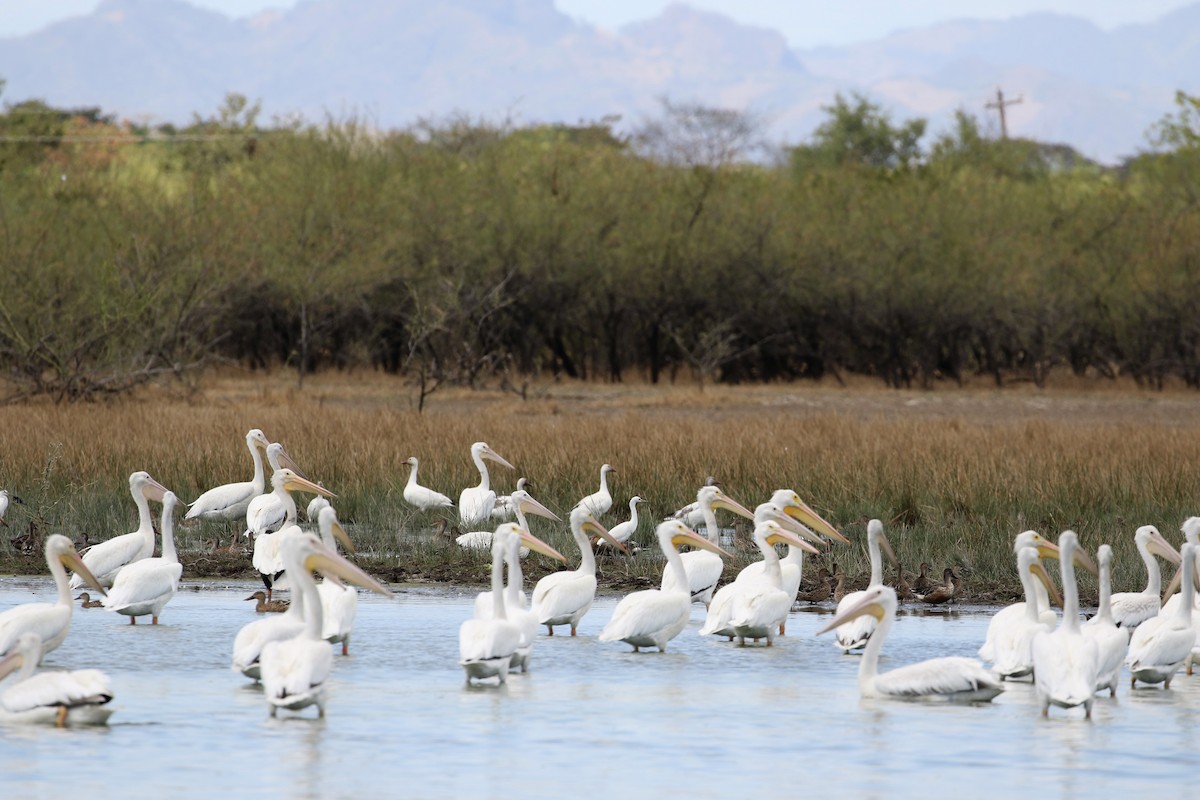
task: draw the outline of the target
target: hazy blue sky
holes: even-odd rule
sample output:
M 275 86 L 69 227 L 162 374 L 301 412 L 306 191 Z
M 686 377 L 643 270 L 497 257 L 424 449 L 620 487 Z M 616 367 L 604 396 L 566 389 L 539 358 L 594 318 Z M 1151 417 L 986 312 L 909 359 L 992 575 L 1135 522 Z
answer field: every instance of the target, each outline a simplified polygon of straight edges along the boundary
M 1173 9 L 1190 4 L 1191 0 L 862 0 L 689 0 L 692 7 L 717 11 L 742 22 L 770 27 L 782 31 L 794 47 L 809 47 L 824 44 L 842 44 L 875 38 L 899 29 L 922 26 L 939 21 L 961 17 L 1000 19 L 1037 11 L 1050 11 L 1088 18 L 1103 28 L 1152 20 Z M 0 36 L 21 35 L 59 19 L 92 11 L 100 0 L 0 0 Z M 559 8 L 570 15 L 612 30 L 631 21 L 652 17 L 669 4 L 668 0 L 555 0 Z M 220 11 L 232 16 L 245 16 L 267 8 L 287 8 L 295 5 L 298 0 L 191 0 L 192 4 Z

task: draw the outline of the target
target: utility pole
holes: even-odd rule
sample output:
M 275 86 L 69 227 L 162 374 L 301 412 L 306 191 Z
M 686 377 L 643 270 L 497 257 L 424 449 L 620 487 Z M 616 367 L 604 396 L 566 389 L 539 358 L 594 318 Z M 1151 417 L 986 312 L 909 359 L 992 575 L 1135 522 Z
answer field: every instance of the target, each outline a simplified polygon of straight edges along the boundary
M 991 102 L 986 103 L 985 107 L 989 109 L 994 109 L 998 110 L 1000 121 L 1001 132 L 1002 138 L 1007 139 L 1007 135 L 1006 114 L 1005 110 L 1007 106 L 1021 103 L 1023 98 L 1019 97 L 1015 99 L 1005 100 L 1002 90 L 998 87 L 996 93 L 996 100 Z

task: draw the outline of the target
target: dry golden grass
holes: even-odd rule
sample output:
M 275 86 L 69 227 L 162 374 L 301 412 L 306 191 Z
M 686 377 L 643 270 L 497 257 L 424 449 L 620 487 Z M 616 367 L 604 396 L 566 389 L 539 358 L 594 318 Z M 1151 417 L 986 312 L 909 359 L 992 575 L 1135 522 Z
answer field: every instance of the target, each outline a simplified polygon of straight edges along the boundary
M 852 576 L 866 570 L 860 539 L 870 517 L 882 518 L 904 566 L 960 564 L 967 569 L 968 585 L 982 592 L 1016 587 L 1010 544 L 1015 533 L 1031 527 L 1051 536 L 1073 527 L 1091 549 L 1106 540 L 1117 548 L 1117 587 L 1140 587 L 1144 577 L 1130 540 L 1137 525 L 1154 523 L 1176 542 L 1181 521 L 1196 511 L 1200 477 L 1194 454 L 1200 428 L 1200 405 L 1193 394 L 1067 388 L 901 392 L 862 386 L 713 387 L 708 389 L 564 384 L 535 387 L 525 402 L 511 393 L 448 391 L 436 393 L 423 416 L 412 410 L 412 390 L 399 380 L 374 376 L 317 375 L 299 392 L 290 374 L 219 379 L 192 396 L 157 390 L 117 403 L 68 406 L 34 405 L 0 408 L 0 484 L 21 494 L 28 504 L 10 513 L 14 533 L 36 518 L 40 531 L 104 538 L 133 528 L 134 513 L 125 482 L 130 472 L 144 468 L 187 501 L 213 485 L 250 478 L 250 461 L 242 439 L 251 426 L 284 443 L 306 472 L 339 494 L 335 504 L 368 549 L 422 562 L 408 571 L 445 576 L 437 563 L 458 556 L 423 537 L 433 517 L 412 513 L 401 498 L 410 454 L 421 458 L 421 482 L 453 496 L 478 479 L 467 453 L 472 441 L 486 440 L 519 469 L 493 469 L 494 486 L 506 493 L 521 474 L 535 481 L 534 495 L 562 514 L 594 487 L 603 461 L 617 467 L 610 524 L 625 518 L 627 498 L 636 493 L 650 501 L 638 538 L 649 541 L 653 519 L 690 501 L 707 474 L 716 475 L 729 493 L 751 508 L 776 488 L 791 487 L 857 543 L 829 554 Z M 219 532 L 213 525 L 183 530 L 184 547 L 201 548 Z M 643 578 L 653 574 L 657 562 L 645 553 L 632 565 L 609 568 Z M 535 529 L 565 548 L 568 534 L 539 520 Z M 482 576 L 480 558 L 462 561 L 466 574 Z

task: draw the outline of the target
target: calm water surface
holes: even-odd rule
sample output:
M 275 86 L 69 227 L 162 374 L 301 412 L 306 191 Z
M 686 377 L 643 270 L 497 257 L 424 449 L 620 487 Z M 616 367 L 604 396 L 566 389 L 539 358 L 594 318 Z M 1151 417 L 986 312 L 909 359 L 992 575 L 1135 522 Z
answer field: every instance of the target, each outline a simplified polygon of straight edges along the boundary
M 248 583 L 184 591 L 165 609 L 160 626 L 131 625 L 103 609 L 76 610 L 70 637 L 47 661 L 48 668 L 100 667 L 112 676 L 117 710 L 107 728 L 0 727 L 0 797 L 120 796 L 125 797 L 494 797 L 791 797 L 833 792 L 835 797 L 924 797 L 946 790 L 965 797 L 1011 797 L 1036 790 L 1054 797 L 1182 795 L 1194 779 L 1200 735 L 1200 678 L 1179 677 L 1170 691 L 1122 688 L 1116 702 L 1098 698 L 1092 723 L 1074 711 L 1040 719 L 1029 684 L 1015 684 L 991 705 L 968 707 L 858 700 L 856 685 L 857 657 L 840 655 L 817 631 L 827 614 L 795 611 L 776 648 L 740 648 L 698 634 L 702 608 L 666 654 L 630 652 L 628 647 L 594 640 L 619 598 L 601 597 L 581 625 L 579 637 L 540 638 L 529 675 L 512 675 L 506 687 L 466 688 L 457 661 L 457 626 L 469 615 L 473 594 L 415 588 L 403 591 L 398 602 L 362 595 L 350 657 L 336 657 L 325 720 L 315 720 L 315 709 L 270 720 L 261 692 L 228 666 L 236 630 L 257 616 L 243 599 L 254 587 Z M 973 655 L 985 636 L 986 614 L 957 612 L 903 616 L 885 646 L 884 669 L 937 655 Z M 48 581 L 0 580 L 0 608 L 54 597 Z

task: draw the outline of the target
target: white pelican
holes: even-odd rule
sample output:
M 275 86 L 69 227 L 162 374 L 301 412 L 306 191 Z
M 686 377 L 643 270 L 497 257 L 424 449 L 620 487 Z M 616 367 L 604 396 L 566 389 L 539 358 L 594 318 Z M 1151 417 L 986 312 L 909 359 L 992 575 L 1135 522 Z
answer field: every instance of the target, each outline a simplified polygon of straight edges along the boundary
M 272 476 L 272 493 L 254 498 L 247 509 L 247 534 L 253 536 L 252 564 L 260 572 L 270 600 L 274 585 L 284 571 L 281 555 L 279 533 L 282 527 L 295 524 L 297 517 L 296 504 L 291 491 L 303 491 L 335 498 L 333 493 L 285 467 L 276 470 Z
M 1023 600 L 1005 607 L 995 614 L 990 621 L 984 643 L 978 652 L 979 657 L 985 662 L 991 663 L 995 660 L 994 641 L 999 632 L 1010 626 L 1020 624 L 1026 613 L 1026 605 Z M 1045 582 L 1041 576 L 1049 576 L 1044 570 L 1034 575 L 1040 579 L 1032 585 L 1036 596 L 1039 618 L 1048 629 L 1053 629 L 1057 624 L 1057 616 L 1050 605 L 1049 591 L 1053 591 L 1057 602 L 1062 603 L 1052 583 Z M 1013 549 L 1014 555 L 1018 553 L 1025 547 L 1034 547 L 1040 558 L 1058 558 L 1058 546 L 1032 530 L 1027 530 L 1015 537 Z
M 1032 647 L 1033 638 L 1040 632 L 1050 633 L 1055 630 L 1056 615 L 1050 609 L 1047 620 L 1037 599 L 1035 581 L 1041 581 L 1057 598 L 1057 592 L 1039 559 L 1038 549 L 1029 545 L 1020 549 L 1017 555 L 1018 573 L 1025 597 L 1024 614 L 1018 617 L 1008 616 L 1001 620 L 999 624 L 990 623 L 988 635 L 992 654 L 992 668 L 1002 680 L 1014 679 L 1030 675 L 1034 669 Z
M 705 522 L 704 516 L 698 501 L 693 501 L 674 512 L 667 518 L 680 520 L 689 528 L 693 529 L 697 528 Z M 718 486 L 720 485 L 714 476 L 709 475 L 706 479 L 704 486 Z
M 1129 629 L 1117 627 L 1112 617 L 1110 600 L 1112 548 L 1105 543 L 1098 548 L 1097 558 L 1099 565 L 1099 606 L 1097 614 L 1083 625 L 1083 634 L 1097 643 L 1099 663 L 1096 691 L 1108 689 L 1111 696 L 1115 697 L 1121 670 L 1128 648 L 1130 633 Z
M 36 633 L 42 642 L 42 656 L 57 648 L 64 640 L 69 630 L 73 609 L 73 601 L 66 575 L 66 567 L 74 569 L 88 584 L 103 594 L 105 590 L 77 553 L 70 539 L 60 534 L 53 534 L 46 539 L 44 549 L 46 561 L 57 588 L 57 603 L 28 603 L 17 606 L 0 613 L 0 656 L 6 655 L 14 648 L 20 635 L 27 632 Z
M 10 501 L 20 504 L 24 504 L 24 501 L 18 496 L 14 494 L 10 495 L 9 490 L 0 489 L 0 524 L 7 526 L 8 524 L 5 518 L 9 507 Z
M 256 681 L 260 680 L 260 658 L 263 646 L 271 641 L 295 638 L 304 629 L 304 595 L 296 592 L 285 613 L 253 621 L 242 627 L 237 634 L 233 644 L 231 669 Z M 299 526 L 291 525 L 276 534 L 281 542 L 292 536 L 304 535 Z
M 0 723 L 52 724 L 64 728 L 68 723 L 83 724 L 104 724 L 114 711 L 105 705 L 114 697 L 107 674 L 95 669 L 35 673 L 42 649 L 42 641 L 35 632 L 22 633 L 9 655 L 0 660 L 0 680 L 19 667 L 20 671 L 11 682 L 0 686 Z
M 616 525 L 609 529 L 610 536 L 614 540 L 623 544 L 629 541 L 637 529 L 639 521 L 637 505 L 646 501 L 636 495 L 629 500 L 630 519 Z M 598 538 L 593 541 L 596 546 L 607 546 L 606 540 Z
M 529 529 L 525 514 L 530 513 L 559 522 L 563 520 L 523 490 L 518 490 L 510 497 L 514 498 L 511 507 L 519 527 Z M 458 545 L 466 549 L 485 550 L 491 550 L 493 531 L 482 530 L 469 532 L 457 536 L 455 540 Z M 524 558 L 528 556 L 530 550 L 522 545 L 520 549 L 520 557 Z M 490 596 L 485 591 L 484 596 Z
M 415 455 L 402 462 L 411 466 L 410 475 L 403 491 L 404 500 L 422 512 L 445 507 L 453 507 L 454 503 L 448 496 L 418 484 L 418 472 L 419 462 Z
M 842 611 L 856 606 L 861 596 L 871 589 L 881 585 L 883 580 L 881 550 L 885 551 L 891 563 L 896 564 L 896 558 L 879 519 L 873 519 L 868 522 L 867 533 L 867 540 L 871 570 L 868 590 L 847 593 L 837 605 L 837 618 L 843 618 Z M 847 622 L 838 626 L 835 635 L 835 645 L 845 653 L 865 647 L 875 631 L 878 617 L 874 614 L 857 614 L 847 618 Z M 894 591 L 891 598 L 895 602 Z
M 489 603 L 490 613 L 480 615 L 480 604 L 476 603 L 476 615 L 462 624 L 459 631 L 460 664 L 464 669 L 467 682 L 495 677 L 503 684 L 510 669 L 527 670 L 538 623 L 536 616 L 520 607 L 519 592 L 521 579 L 518 552 L 523 541 L 530 548 L 564 561 L 565 556 L 517 524 L 504 522 L 493 532 L 491 549 L 492 555 L 491 586 Z M 504 561 L 509 563 L 509 586 L 505 587 L 503 581 Z
M 528 531 L 530 528 L 525 515 L 529 513 L 558 522 L 563 522 L 560 518 L 534 498 L 525 490 L 521 489 L 514 492 L 512 496 L 512 510 L 517 519 L 517 524 L 520 529 Z M 476 596 L 474 606 L 474 616 L 478 619 L 489 619 L 493 614 L 491 590 L 481 592 Z M 528 599 L 521 587 L 522 575 L 518 564 L 516 572 L 517 582 L 517 600 L 521 609 L 527 609 L 529 605 Z M 487 533 L 486 543 L 480 544 L 478 540 L 470 546 L 477 549 L 491 548 L 491 532 L 474 532 L 463 536 L 472 536 L 478 533 Z M 518 559 L 523 559 L 529 555 L 529 548 L 521 544 L 522 537 L 518 535 L 516 543 Z M 510 617 L 515 606 L 510 602 L 509 609 Z M 509 565 L 509 575 L 513 574 L 512 565 Z M 563 556 L 562 561 L 567 561 Z
M 664 589 L 673 588 L 668 584 L 682 575 L 686 575 L 689 582 L 688 589 L 693 601 L 703 603 L 707 609 L 711 603 L 714 591 L 724 569 L 724 563 L 721 557 L 710 551 L 694 550 L 680 555 L 684 567 L 683 571 L 665 570 L 660 587 Z M 705 486 L 698 491 L 697 499 L 705 519 L 707 538 L 711 544 L 719 545 L 719 530 L 714 509 L 723 508 L 751 520 L 755 516 L 742 505 L 728 496 L 719 486 Z
M 676 547 L 684 544 L 711 552 L 719 558 L 731 556 L 716 544 L 686 527 L 681 521 L 670 519 L 659 524 L 656 529 L 656 538 L 667 561 L 666 571 L 676 573 L 672 580 L 663 581 L 663 588 L 637 591 L 625 596 L 617 605 L 610 620 L 599 635 L 601 642 L 623 641 L 631 645 L 635 653 L 642 647 L 657 647 L 660 652 L 665 652 L 666 644 L 683 630 L 689 621 L 692 598 L 686 587 L 690 585 L 685 566 Z
M 1155 526 L 1147 525 L 1138 528 L 1135 534 L 1135 543 L 1147 570 L 1147 587 L 1141 592 L 1126 592 L 1114 593 L 1111 598 L 1111 607 L 1114 620 L 1119 627 L 1135 628 L 1142 622 L 1157 615 L 1161 608 L 1161 572 L 1155 557 L 1156 554 L 1176 564 L 1180 564 L 1180 555 L 1161 535 Z
M 493 519 L 504 521 L 510 520 L 515 517 L 512 501 L 512 495 L 498 495 L 491 515 Z M 517 486 L 516 491 L 523 491 L 533 484 L 527 477 L 520 477 L 517 482 Z
M 600 487 L 598 491 L 583 498 L 577 505 L 586 507 L 598 519 L 611 509 L 613 502 L 612 495 L 608 487 L 607 476 L 618 471 L 609 464 L 604 463 L 600 470 Z
M 460 523 L 464 526 L 482 524 L 490 519 L 496 500 L 496 493 L 491 489 L 489 473 L 484 459 L 493 461 L 511 469 L 516 468 L 498 454 L 486 442 L 475 442 L 471 448 L 471 457 L 480 475 L 480 481 L 477 486 L 463 489 L 459 499 L 459 509 Z
M 1059 540 L 1063 603 L 1063 616 L 1057 629 L 1053 632 L 1039 631 L 1034 638 L 1031 646 L 1035 689 L 1041 705 L 1042 715 L 1047 717 L 1050 705 L 1066 708 L 1084 705 L 1086 718 L 1090 716 L 1100 670 L 1099 651 L 1096 642 L 1082 633 L 1079 617 L 1078 591 L 1075 575 L 1075 562 L 1095 572 L 1095 567 L 1087 553 L 1079 548 L 1077 534 L 1068 530 L 1060 535 Z
M 1181 581 L 1182 599 L 1173 614 L 1167 615 L 1161 613 L 1142 622 L 1133 631 L 1126 658 L 1131 677 L 1131 688 L 1139 681 L 1149 684 L 1163 683 L 1165 688 L 1169 689 L 1172 678 L 1190 655 L 1197 638 L 1192 622 L 1196 546 L 1186 543 L 1182 548 L 1181 566 L 1178 575 Z
M 1197 645 L 1185 663 L 1185 670 L 1188 675 L 1193 674 L 1193 663 L 1200 658 L 1200 592 L 1198 592 L 1193 607 L 1192 622 L 1197 631 L 1198 638 Z M 1173 593 L 1178 586 L 1177 578 L 1173 578 L 1164 594 L 1165 599 L 1161 613 L 1168 614 L 1177 613 L 1177 606 L 1183 595 Z M 1200 546 L 1200 517 L 1193 516 L 1187 519 L 1182 525 L 1181 530 L 1185 535 L 1187 543 Z
M 130 491 L 137 505 L 139 514 L 139 526 L 136 531 L 111 538 L 87 548 L 82 561 L 105 588 L 111 586 L 118 571 L 127 564 L 151 556 L 154 549 L 154 527 L 149 505 L 150 500 L 161 501 L 166 489 L 145 471 L 131 473 L 129 480 Z M 82 576 L 77 572 L 71 579 L 69 588 L 76 589 L 83 588 L 84 584 Z
M 584 506 L 575 506 L 570 515 L 570 527 L 581 554 L 580 567 L 572 571 L 559 571 L 545 576 L 537 582 L 531 597 L 531 607 L 540 625 L 545 625 L 551 637 L 555 625 L 569 625 L 572 637 L 576 635 L 578 623 L 590 608 L 594 601 L 597 584 L 596 577 L 596 562 L 588 534 L 590 530 L 607 539 L 615 547 L 624 551 L 624 546 L 612 540 L 607 531 Z
M 252 481 L 227 484 L 207 490 L 191 503 L 184 519 L 195 519 L 233 521 L 242 519 L 251 500 L 265 492 L 265 479 L 263 461 L 263 451 L 271 444 L 260 429 L 251 429 L 246 435 L 245 440 L 253 461 L 254 471 Z
M 152 615 L 152 624 L 156 624 L 162 609 L 176 593 L 183 566 L 178 559 L 173 538 L 173 515 L 178 499 L 172 491 L 164 493 L 161 524 L 162 556 L 157 558 L 146 558 L 128 565 L 119 571 L 107 596 L 103 601 L 105 608 L 130 617 L 130 624 L 135 624 L 137 616 Z
M 323 618 L 321 604 L 312 572 L 316 570 L 329 577 L 337 577 L 389 597 L 395 597 L 392 593 L 360 569 L 328 548 L 314 534 L 302 532 L 288 537 L 282 544 L 284 565 L 291 575 L 297 597 L 302 595 L 305 619 L 302 633 L 293 638 L 267 642 L 263 647 L 260 659 L 261 678 L 264 693 L 273 717 L 280 708 L 296 711 L 315 704 L 320 717 L 325 715 L 325 682 L 332 668 L 332 651 L 322 636 Z
M 317 586 L 323 620 L 322 637 L 333 644 L 341 643 L 342 655 L 347 655 L 357 610 L 357 591 L 352 587 L 324 579 Z M 318 526 L 322 544 L 332 552 L 336 552 L 339 540 L 349 553 L 355 552 L 350 539 L 339 521 L 335 510 L 327 503 L 318 513 Z
M 332 507 L 329 502 L 324 496 L 316 495 L 309 503 L 306 509 L 306 519 L 310 522 L 317 522 L 319 517 L 320 512 L 323 508 Z
M 757 577 L 749 577 L 722 587 L 710 606 L 705 623 L 700 630 L 701 635 L 730 633 L 738 638 L 739 646 L 744 646 L 746 637 L 756 640 L 766 637 L 767 646 L 772 646 L 776 629 L 783 627 L 796 595 L 783 588 L 783 575 L 775 545 L 785 544 L 798 550 L 806 549 L 815 554 L 817 549 L 784 528 L 777 522 L 768 520 L 757 524 L 754 531 L 754 541 L 763 556 L 763 566 Z
M 818 631 L 818 635 L 854 620 L 863 615 L 871 615 L 877 622 L 875 630 L 866 644 L 860 664 L 858 678 L 861 698 L 877 697 L 910 700 L 935 700 L 957 702 L 988 702 L 1004 690 L 1003 684 L 976 660 L 962 657 L 945 657 L 932 659 L 901 667 L 882 674 L 878 674 L 878 658 L 883 643 L 894 621 L 897 599 L 893 588 L 882 585 L 873 585 L 864 591 L 855 593 L 857 597 L 853 604 L 839 610 L 828 624 Z

